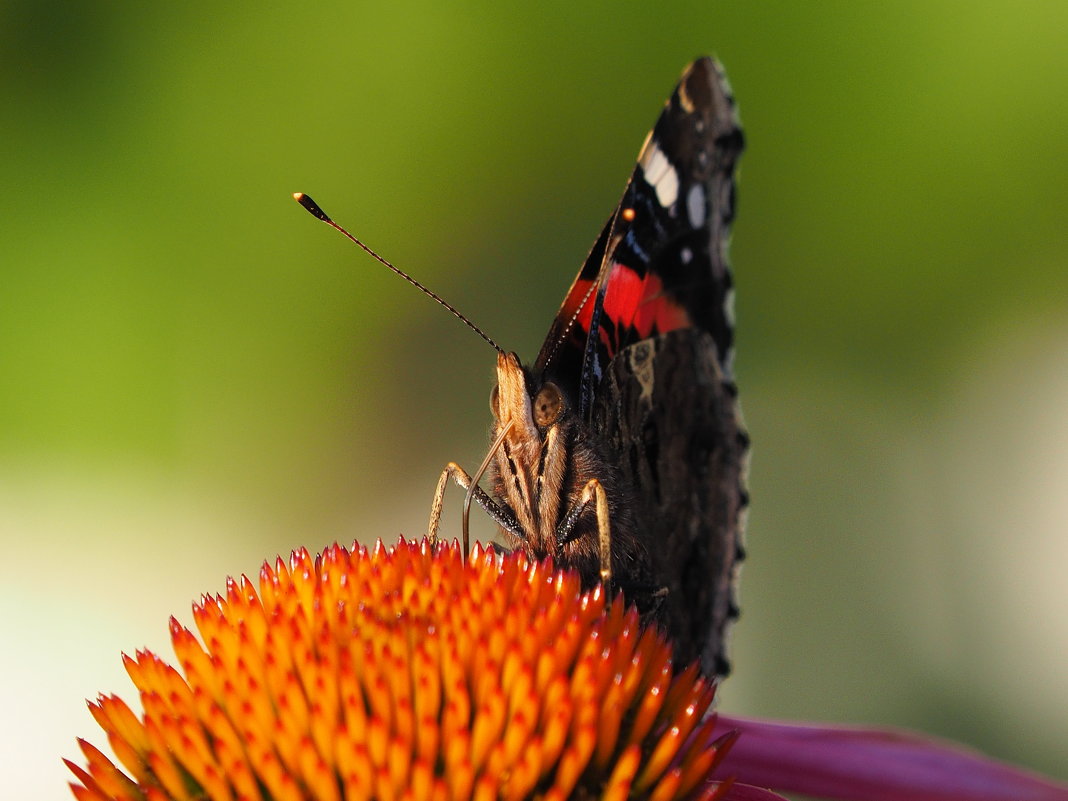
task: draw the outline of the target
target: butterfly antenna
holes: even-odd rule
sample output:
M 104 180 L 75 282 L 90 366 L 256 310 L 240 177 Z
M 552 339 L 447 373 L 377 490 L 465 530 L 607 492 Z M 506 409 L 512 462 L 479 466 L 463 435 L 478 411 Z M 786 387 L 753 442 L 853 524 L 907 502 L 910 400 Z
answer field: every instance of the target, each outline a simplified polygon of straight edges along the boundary
M 303 193 L 298 192 L 293 194 L 294 199 L 312 215 L 338 231 L 380 263 L 405 280 L 448 310 L 498 352 L 503 355 L 503 350 L 486 334 L 453 306 L 435 293 L 385 259 L 367 245 L 331 219 L 311 197 Z

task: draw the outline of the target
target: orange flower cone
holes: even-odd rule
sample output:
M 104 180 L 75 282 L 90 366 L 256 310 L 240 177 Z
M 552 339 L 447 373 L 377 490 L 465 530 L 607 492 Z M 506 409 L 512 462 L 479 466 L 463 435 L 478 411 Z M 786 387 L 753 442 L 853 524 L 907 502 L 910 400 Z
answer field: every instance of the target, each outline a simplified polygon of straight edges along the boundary
M 457 547 L 402 542 L 394 548 L 331 547 L 314 559 L 303 549 L 262 568 L 258 588 L 246 578 L 228 581 L 226 596 L 204 597 L 193 609 L 198 636 L 171 618 L 171 637 L 180 670 L 147 651 L 123 659 L 142 700 L 140 716 L 117 696 L 103 696 L 89 705 L 119 764 L 82 739 L 85 768 L 67 761 L 78 780 L 70 786 L 78 799 L 315 801 L 430 799 L 711 799 L 724 797 L 731 782 L 711 782 L 709 776 L 737 735 L 714 735 L 713 685 L 689 668 L 674 676 L 670 647 L 654 629 L 640 630 L 636 613 L 619 602 L 608 607 L 602 590 L 582 593 L 577 576 L 525 558 L 479 551 L 464 565 Z

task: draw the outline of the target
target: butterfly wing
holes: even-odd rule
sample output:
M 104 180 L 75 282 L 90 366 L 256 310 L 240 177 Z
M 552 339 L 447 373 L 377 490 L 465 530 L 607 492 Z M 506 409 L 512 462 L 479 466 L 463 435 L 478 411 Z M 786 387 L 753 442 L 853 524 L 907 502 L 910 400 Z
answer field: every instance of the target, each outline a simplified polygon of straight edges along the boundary
M 701 58 L 688 67 L 643 146 L 619 206 L 607 222 L 564 301 L 532 370 L 534 374 L 554 381 L 579 402 L 583 416 L 588 416 L 597 388 L 609 363 L 622 349 L 635 342 L 682 328 L 697 327 L 712 334 L 722 373 L 729 378 L 733 335 L 731 308 L 732 282 L 726 256 L 730 226 L 734 213 L 734 167 L 744 145 L 733 98 L 720 66 L 710 58 Z
M 653 586 L 625 585 L 629 598 L 656 610 L 652 614 L 673 639 L 680 666 L 698 659 L 708 675 L 725 675 L 728 670 L 725 639 L 730 622 L 738 615 L 734 589 L 742 552 L 742 527 L 747 500 L 744 477 L 748 439 L 741 424 L 731 372 L 733 337 L 731 302 L 733 288 L 727 258 L 730 225 L 734 216 L 734 169 L 744 144 L 732 97 L 720 66 L 705 57 L 688 67 L 645 143 L 620 204 L 603 229 L 565 300 L 533 368 L 535 384 L 552 379 L 580 410 L 606 464 L 617 466 L 625 488 L 621 501 L 649 558 Z

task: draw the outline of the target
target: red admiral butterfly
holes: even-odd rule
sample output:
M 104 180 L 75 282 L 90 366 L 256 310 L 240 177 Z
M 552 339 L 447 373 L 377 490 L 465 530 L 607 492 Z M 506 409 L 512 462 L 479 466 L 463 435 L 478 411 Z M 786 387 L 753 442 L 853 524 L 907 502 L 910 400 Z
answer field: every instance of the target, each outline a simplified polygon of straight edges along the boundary
M 491 396 L 495 442 L 474 480 L 455 463 L 447 466 L 439 480 L 431 513 L 429 536 L 435 536 L 449 477 L 468 490 L 465 512 L 474 497 L 515 545 L 539 559 L 548 556 L 579 571 L 586 586 L 609 580 L 651 620 L 659 622 L 674 640 L 677 665 L 699 659 L 706 674 L 726 674 L 724 630 L 737 615 L 734 584 L 742 552 L 741 537 L 747 497 L 743 484 L 748 438 L 741 426 L 732 374 L 732 278 L 726 261 L 729 232 L 734 213 L 734 169 L 744 145 L 730 90 L 720 66 L 708 57 L 690 64 L 641 150 L 621 202 L 606 223 L 559 310 L 533 367 L 525 368 L 516 355 L 498 350 L 497 383 Z M 487 464 L 494 480 L 492 497 L 476 485 Z M 314 215 L 338 228 L 306 195 L 295 196 Z
M 608 578 L 673 635 L 681 665 L 699 656 L 707 673 L 727 672 L 722 638 L 727 623 L 737 615 L 733 587 L 741 552 L 742 516 L 747 499 L 742 480 L 748 440 L 741 426 L 732 379 L 732 280 L 726 256 L 734 205 L 734 166 L 744 146 L 732 96 L 719 64 L 705 57 L 689 65 L 646 142 L 619 205 L 608 220 L 567 295 L 531 368 L 525 368 L 515 354 L 499 354 L 491 407 L 494 417 L 493 498 L 476 487 L 471 493 L 518 546 L 538 557 L 550 556 L 580 571 L 586 585 Z M 448 476 L 467 488 L 471 479 L 452 463 L 439 480 L 430 526 L 434 533 Z

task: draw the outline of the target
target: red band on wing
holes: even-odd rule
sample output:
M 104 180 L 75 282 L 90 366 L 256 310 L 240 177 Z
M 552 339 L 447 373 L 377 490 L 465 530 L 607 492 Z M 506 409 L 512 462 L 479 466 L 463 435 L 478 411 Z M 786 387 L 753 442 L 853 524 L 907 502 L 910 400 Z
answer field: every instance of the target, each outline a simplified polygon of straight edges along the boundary
M 662 334 L 673 330 L 692 326 L 693 322 L 686 309 L 664 293 L 661 278 L 654 273 L 650 273 L 645 280 L 641 299 L 630 324 L 642 339 L 655 333 Z
M 617 342 L 609 342 L 607 332 L 602 330 L 602 340 L 612 356 L 621 348 L 647 337 L 692 325 L 692 321 L 686 310 L 663 292 L 663 283 L 656 273 L 650 272 L 643 276 L 623 264 L 613 263 L 604 302 L 603 311 L 610 322 Z
M 646 337 L 693 325 L 692 319 L 685 309 L 664 292 L 662 279 L 654 272 L 642 274 L 621 263 L 613 262 L 605 279 L 606 287 L 597 334 L 600 352 L 609 360 L 625 347 Z M 558 314 L 557 323 L 567 320 L 572 322 L 569 336 L 574 337 L 579 349 L 591 330 L 598 297 L 594 281 L 580 276 L 573 284 Z

